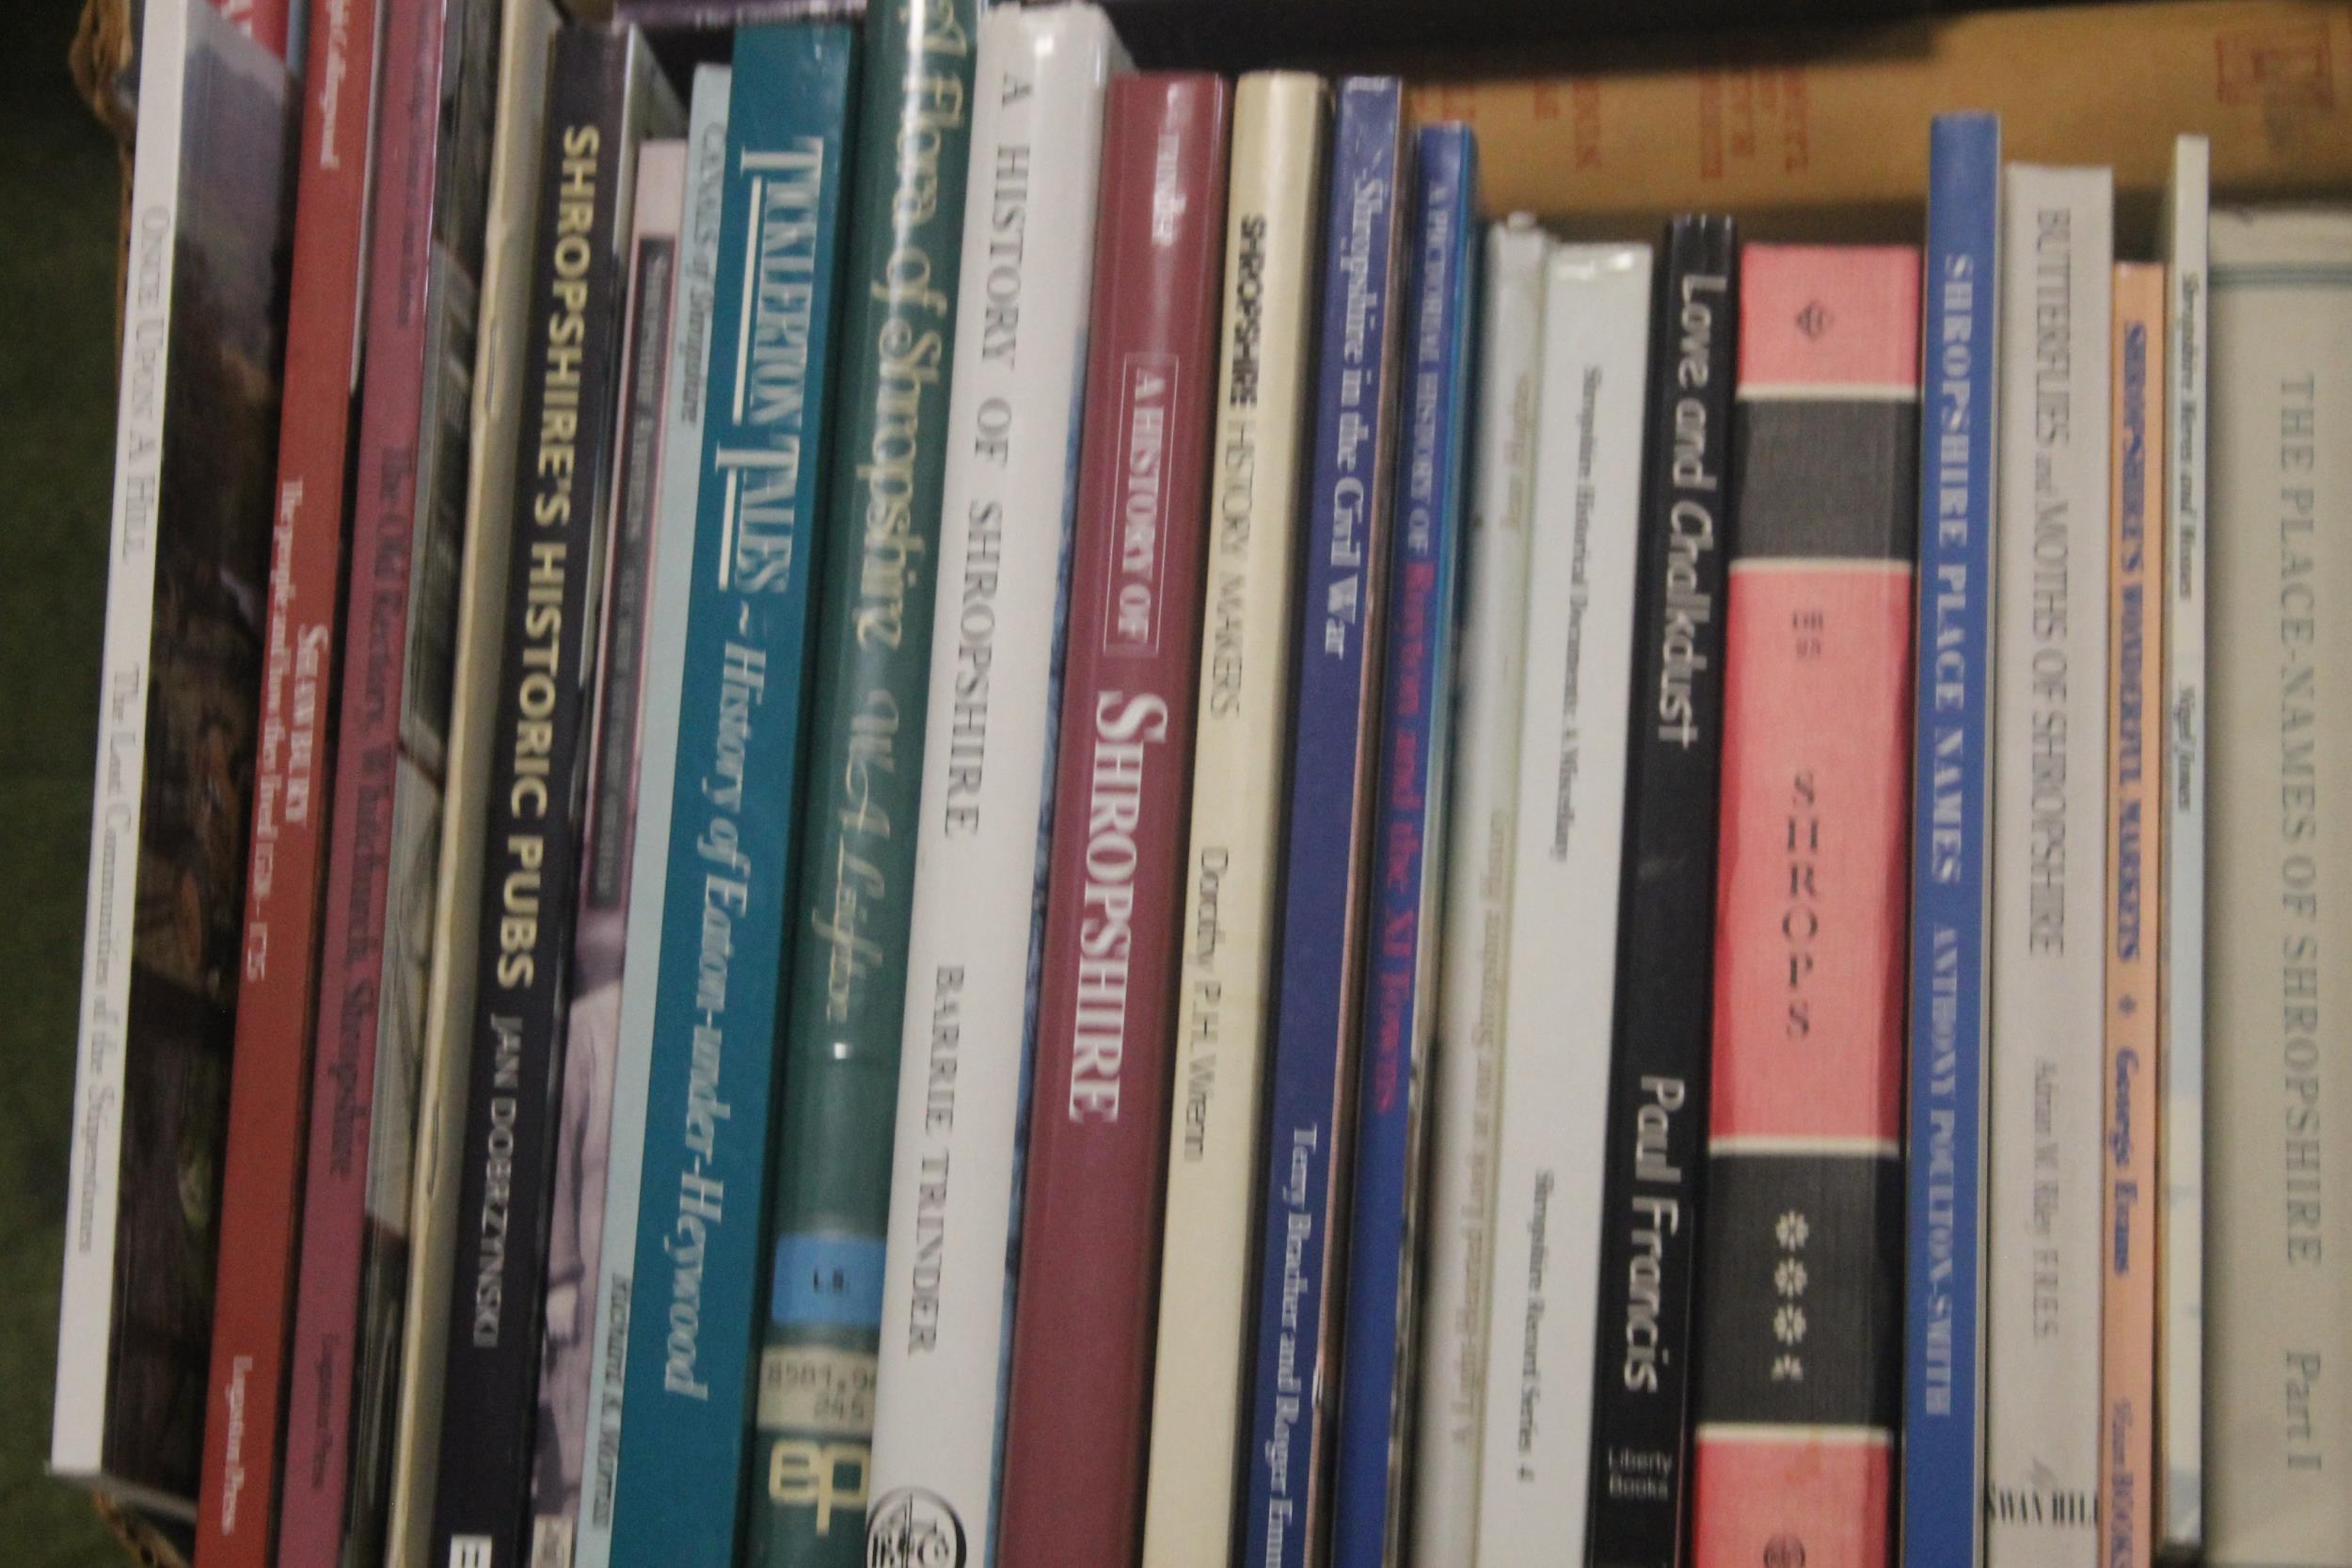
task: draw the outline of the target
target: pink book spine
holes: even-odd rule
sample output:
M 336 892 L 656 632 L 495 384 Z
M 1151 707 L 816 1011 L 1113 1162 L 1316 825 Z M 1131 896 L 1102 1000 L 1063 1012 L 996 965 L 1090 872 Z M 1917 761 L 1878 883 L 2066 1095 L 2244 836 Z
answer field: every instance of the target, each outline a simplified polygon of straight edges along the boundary
M 2103 1412 L 2100 1524 L 2105 1535 L 2104 1568 L 2149 1568 L 2153 1555 L 2156 1174 L 2159 1025 L 2161 767 L 2163 552 L 2162 497 L 2165 273 L 2161 265 L 2125 263 L 2115 267 L 2108 651 L 2106 1157 L 2103 1161 Z
M 1750 246 L 1743 255 L 1735 476 L 1738 531 L 1725 608 L 1725 696 L 1707 1215 L 1702 1238 L 1692 1568 L 1888 1568 L 1900 1371 L 1903 1201 L 1900 1108 L 1904 1062 L 1920 260 L 1913 249 Z

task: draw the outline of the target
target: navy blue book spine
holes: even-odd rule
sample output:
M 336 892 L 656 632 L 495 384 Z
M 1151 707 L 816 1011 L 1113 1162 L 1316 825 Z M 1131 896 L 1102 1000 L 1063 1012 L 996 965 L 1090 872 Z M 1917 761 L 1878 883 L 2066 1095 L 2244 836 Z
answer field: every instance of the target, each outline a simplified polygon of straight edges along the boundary
M 1320 1560 L 1329 1520 L 1329 1421 L 1337 1391 L 1337 1313 L 1343 1255 L 1331 1237 L 1344 1224 L 1347 1126 L 1361 992 L 1378 712 L 1380 610 L 1385 585 L 1397 364 L 1394 299 L 1404 227 L 1398 194 L 1406 170 L 1403 90 L 1393 78 L 1350 78 L 1340 83 L 1327 221 L 1311 483 L 1305 507 L 1290 807 L 1263 1191 L 1244 1560 L 1263 1568 L 1304 1568 Z
M 1931 142 L 1924 310 L 1914 840 L 1901 1559 L 1906 1568 L 1975 1568 L 1982 1557 L 1981 1170 L 1989 904 L 1987 871 L 1995 364 L 2000 156 L 1998 119 L 1984 114 L 1938 116 Z
M 1358 1084 L 1343 1342 L 1348 1347 L 1340 1396 L 1331 1560 L 1336 1568 L 1397 1562 L 1406 1544 L 1404 1462 L 1412 1418 L 1419 1178 L 1434 1010 L 1457 577 L 1465 505 L 1475 279 L 1476 140 L 1465 125 L 1426 126 L 1416 133 L 1411 262 L 1403 331 L 1408 372 L 1401 395 L 1401 440 L 1391 491 L 1396 516 L 1391 542 L 1371 917 L 1363 1001 L 1364 1040 Z

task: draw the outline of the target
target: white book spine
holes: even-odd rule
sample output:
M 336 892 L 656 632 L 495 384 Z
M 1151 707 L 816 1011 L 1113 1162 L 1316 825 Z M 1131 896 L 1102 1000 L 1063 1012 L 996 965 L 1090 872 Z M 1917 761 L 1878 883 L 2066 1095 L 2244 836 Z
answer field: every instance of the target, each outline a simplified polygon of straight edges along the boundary
M 1530 522 L 1534 496 L 1548 238 L 1522 214 L 1487 232 L 1477 405 L 1480 411 L 1458 683 L 1454 807 L 1449 836 L 1431 1120 L 1430 1232 L 1414 1458 L 1413 1559 L 1421 1562 L 1468 1565 L 1474 1560 L 1488 1339 L 1513 864 L 1529 606 Z
M 1543 322 L 1543 365 L 1528 586 L 1529 600 L 1506 990 L 1489 1347 L 1479 1487 L 1478 1561 L 1498 1568 L 1580 1556 L 1586 1530 L 1605 1131 L 1615 974 L 1653 255 L 1649 247 L 1561 245 L 1549 260 Z
M 2163 1034 L 2159 1055 L 2156 1432 L 2157 1546 L 2168 1555 L 2193 1557 L 2201 1540 L 2203 1350 L 2205 1010 L 2204 1006 L 2206 645 L 2206 551 L 2208 396 L 2207 267 L 2209 144 L 2201 135 L 2178 137 L 2163 225 L 2168 280 L 2165 666 L 2163 886 L 2161 919 Z
M 388 1568 L 426 1568 L 451 1276 L 458 1231 L 459 1137 L 475 988 L 480 894 L 489 765 L 496 749 L 497 673 L 504 633 L 505 580 L 528 327 L 548 56 L 557 23 L 549 0 L 506 0 L 501 16 L 499 93 L 472 382 L 465 539 L 462 555 L 431 964 L 427 986 L 409 1218 L 410 1251 L 386 1537 Z
M 658 986 L 650 982 L 659 972 L 702 466 L 703 430 L 732 78 L 724 67 L 704 67 L 694 73 L 685 160 L 679 261 L 669 341 L 671 358 L 659 453 L 658 507 L 646 625 L 626 949 L 631 958 L 623 978 L 616 1032 L 599 1267 L 595 1291 L 584 1475 L 569 1560 L 577 1568 L 609 1568 L 612 1548 L 612 1494 L 622 1426 L 628 1294 L 633 1272 Z M 561 1556 L 540 1568 L 563 1568 Z
M 2205 1557 L 2213 1568 L 2345 1568 L 2352 1563 L 2352 210 L 2211 214 L 2211 705 L 2207 958 L 2209 1144 Z
M 170 319 L 183 166 L 183 103 L 188 54 L 189 0 L 148 0 L 140 49 L 139 125 L 133 167 L 108 571 L 82 974 L 50 1467 L 61 1475 L 93 1480 L 103 1467 L 120 1173 L 119 1163 L 145 762 Z
M 2106 648 L 2112 305 L 2112 182 L 2108 171 L 2011 166 L 2005 171 L 1994 623 L 1987 1313 L 1987 1568 L 2092 1568 L 2100 1554 L 2095 1504 L 2101 1469 L 2101 1163 L 2103 1131 Z
M 1208 570 L 1191 805 L 1176 1070 L 1170 1131 L 1142 1560 L 1146 1568 L 1215 1568 L 1231 1563 L 1248 1343 L 1261 1095 L 1267 1046 L 1290 706 L 1296 511 L 1313 382 L 1308 344 L 1318 272 L 1327 89 L 1318 77 L 1263 72 L 1240 81 L 1234 108 Z
M 980 23 L 957 333 L 917 848 L 868 1491 L 868 1520 L 886 1528 L 899 1494 L 919 1489 L 958 1519 L 975 1568 L 990 1561 L 1019 1152 L 1057 693 L 1061 611 L 1092 267 L 1102 118 L 1108 78 L 1122 57 L 1105 17 L 1092 6 L 991 8 Z

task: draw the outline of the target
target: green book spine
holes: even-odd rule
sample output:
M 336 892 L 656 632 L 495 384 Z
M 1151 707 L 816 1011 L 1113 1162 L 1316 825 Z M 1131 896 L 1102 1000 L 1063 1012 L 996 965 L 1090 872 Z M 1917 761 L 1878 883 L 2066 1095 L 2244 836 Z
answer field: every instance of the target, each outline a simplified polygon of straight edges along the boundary
M 977 0 L 895 0 L 869 8 L 863 49 L 866 74 L 854 141 L 834 449 L 819 533 L 819 631 L 782 1062 L 785 1098 L 771 1164 L 771 1273 L 757 1395 L 751 1561 L 765 1568 L 861 1568 L 924 724 L 974 68 Z

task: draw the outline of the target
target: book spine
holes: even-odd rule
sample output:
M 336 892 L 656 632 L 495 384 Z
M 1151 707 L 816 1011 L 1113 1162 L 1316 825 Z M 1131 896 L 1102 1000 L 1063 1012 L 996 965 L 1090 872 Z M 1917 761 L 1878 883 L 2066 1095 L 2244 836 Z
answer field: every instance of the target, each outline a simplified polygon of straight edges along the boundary
M 1464 560 L 1462 628 L 1454 698 L 1458 717 L 1445 867 L 1446 880 L 1430 1091 L 1428 1250 L 1413 1444 L 1412 1555 L 1416 1560 L 1470 1565 L 1475 1560 L 1492 1259 L 1517 774 L 1528 629 L 1529 521 L 1534 500 L 1535 418 L 1541 384 L 1545 264 L 1550 243 L 1523 214 L 1486 234 L 1476 395 L 1479 422 Z
M 597 1266 L 581 1274 L 590 1346 L 582 1412 L 584 1469 L 570 1539 L 533 1536 L 533 1568 L 607 1568 L 611 1559 L 612 1514 L 624 1399 L 629 1291 L 634 1275 L 664 901 L 669 874 L 690 600 L 701 486 L 707 383 L 711 348 L 732 76 L 728 67 L 702 67 L 693 79 L 691 118 L 685 146 L 679 249 L 673 298 L 659 461 L 658 521 L 653 544 L 635 781 L 636 816 L 631 844 L 625 947 L 635 955 L 638 982 L 622 988 L 613 1031 L 612 1107 L 601 1187 Z
M 630 842 L 637 828 L 637 779 L 658 507 L 661 424 L 672 356 L 669 336 L 677 282 L 686 163 L 683 141 L 645 142 L 639 154 L 617 361 L 615 425 L 601 588 L 593 705 L 587 731 L 576 904 L 567 981 L 571 997 L 563 1043 L 545 1282 L 545 1312 L 531 1476 L 531 1560 L 562 1568 L 572 1560 L 583 1482 L 594 1305 L 601 1269 L 602 1207 L 614 1112 L 615 1053 L 628 913 L 632 899 Z
M 2173 1560 L 2193 1558 L 2202 1541 L 2205 990 L 2206 637 L 2207 228 L 2210 145 L 2201 135 L 2178 137 L 2162 230 L 2167 268 L 2164 543 L 2161 585 L 2164 683 L 2158 983 L 2163 1013 L 2156 1127 L 2156 1528 L 2158 1550 Z
M 2111 165 L 2132 216 L 2153 220 L 2177 125 L 2193 122 L 2210 134 L 2216 182 L 2252 198 L 2343 190 L 2352 179 L 2352 97 L 2340 89 L 2342 61 L 2352 57 L 2352 12 L 2302 0 L 2170 0 L 2124 8 L 2053 8 L 1923 16 L 1879 24 L 1867 49 L 1853 49 L 1851 30 L 1728 34 L 1697 58 L 1647 40 L 1591 41 L 1577 71 L 1537 66 L 1467 77 L 1423 76 L 1413 90 L 1417 114 L 1466 120 L 1479 136 L 1492 176 L 1485 195 L 1490 214 L 1519 208 L 1625 224 L 1708 203 L 1800 227 L 1852 226 L 1849 214 L 1879 203 L 1912 211 L 1931 170 L 1924 154 L 1937 104 L 1975 103 L 2005 119 L 2013 146 L 2065 149 L 2087 164 Z M 2089 54 L 2104 60 L 2099 71 L 2074 69 Z
M 1167 73 L 1119 78 L 1107 97 L 1057 772 L 1024 1214 L 996 1561 L 1128 1565 L 1138 1554 L 1169 1055 L 1177 1013 L 1185 789 L 1191 768 L 1207 503 L 1210 403 L 1214 387 L 1231 90 L 1213 75 Z
M 338 27 L 321 26 L 312 37 L 308 75 L 320 87 L 305 100 L 273 540 L 259 750 L 221 1209 L 224 1230 L 238 1239 L 218 1268 L 197 1539 L 209 1566 L 263 1568 L 275 1527 L 302 1166 L 302 1143 L 326 859 L 323 845 L 331 771 L 328 739 L 357 358 L 377 6 L 358 0 Z
M 1212 1568 L 1232 1562 L 1263 1072 L 1268 1034 L 1286 762 L 1297 545 L 1292 523 L 1301 485 L 1311 383 L 1308 356 L 1330 97 L 1321 79 L 1293 72 L 1246 75 L 1236 88 L 1226 236 L 1206 603 L 1188 839 L 1175 1092 L 1172 1097 L 1143 1544 L 1146 1568 Z
M 1749 246 L 1742 261 L 1736 490 L 1739 533 L 1725 605 L 1725 699 L 1713 1040 L 1693 1463 L 1692 1568 L 1731 1568 L 1783 1552 L 1859 1568 L 1891 1565 L 1896 1425 L 1901 1394 L 1902 1098 L 1921 263 L 1915 249 Z
M 764 1568 L 849 1568 L 863 1553 L 895 1111 L 917 828 L 944 469 L 974 77 L 977 0 L 915 0 L 868 11 L 864 33 L 867 89 L 857 110 L 844 308 L 840 418 L 817 550 L 823 560 L 812 720 L 782 1049 L 786 1086 L 770 1174 L 771 1294 L 762 1338 L 758 1432 L 769 1495 L 753 1512 L 751 1558 Z
M 520 1563 L 526 1551 L 531 1447 L 556 1128 L 559 1042 L 566 1025 L 578 874 L 586 710 L 595 672 L 591 594 L 614 455 L 611 415 L 624 275 L 625 191 L 635 171 L 627 123 L 633 48 L 629 35 L 572 30 L 558 34 L 551 69 L 533 294 L 541 309 L 531 334 L 516 484 L 495 734 L 511 741 L 495 754 L 485 825 L 485 895 L 477 919 L 478 984 L 461 1138 L 459 1209 L 465 1232 L 446 1305 L 449 1331 L 442 1370 L 444 1409 L 430 1560 L 486 1568 Z
M 808 739 L 807 698 L 816 565 L 807 546 L 829 480 L 834 332 L 849 194 L 847 157 L 858 49 L 847 27 L 746 28 L 735 47 L 699 464 L 701 471 L 657 965 L 630 1282 L 610 1310 L 606 1345 L 621 1344 L 623 1395 L 612 1485 L 610 1560 L 720 1568 L 735 1563 L 745 1484 L 744 1446 L 756 1397 L 763 1420 L 778 1397 L 816 1399 L 808 1390 L 753 1382 L 763 1251 L 758 1196 L 770 1165 L 796 826 L 803 816 L 798 759 Z
M 1993 771 L 1990 1164 L 1987 1219 L 1986 1552 L 1991 1568 L 2089 1568 L 2098 1554 L 2101 1176 L 2106 703 L 2106 647 L 2112 238 L 2111 193 L 2107 173 L 2010 164 L 2004 175 L 1999 506 Z
M 1418 129 L 1415 133 L 1409 275 L 1401 300 L 1403 341 L 1399 420 L 1408 433 L 1396 444 L 1389 610 L 1385 631 L 1371 897 L 1362 1003 L 1363 1058 L 1357 1084 L 1342 1332 L 1349 1353 L 1343 1361 L 1334 1449 L 1333 1559 L 1349 1563 L 1398 1563 L 1407 1544 L 1405 1463 L 1410 1441 L 1428 1057 L 1436 1022 L 1438 922 L 1441 895 L 1457 578 L 1466 480 L 1477 169 L 1475 143 L 1460 125 Z
M 412 1248 L 401 1329 L 385 1560 L 392 1568 L 423 1568 L 431 1523 L 433 1468 L 437 1455 L 447 1298 L 457 1243 L 458 1124 L 463 1115 L 465 1049 L 475 994 L 473 919 L 479 901 L 499 660 L 524 359 L 548 70 L 556 21 L 549 0 L 505 0 L 501 9 L 494 128 L 485 207 L 481 306 L 471 388 L 465 498 L 465 535 L 459 563 L 444 795 L 419 1076 L 410 1217 Z
M 1708 1103 L 1723 695 L 1723 631 L 1717 611 L 1737 537 L 1732 400 L 1738 325 L 1737 244 L 1729 220 L 1697 215 L 1670 224 L 1654 322 L 1628 772 L 1622 907 L 1602 1194 L 1602 1236 L 1588 1547 L 1594 1568 L 1674 1568 L 1683 1546 L 1695 1251 Z
M 409 627 L 421 506 L 417 474 L 431 379 L 432 219 L 444 82 L 446 6 L 437 3 L 387 8 L 381 38 L 375 160 L 371 179 L 366 341 L 329 835 L 326 910 L 318 990 L 285 1463 L 278 1547 L 282 1561 L 334 1562 L 348 1512 L 370 1188 L 374 1154 L 381 1009 L 401 782 Z
M 1993 488 L 1997 424 L 1992 417 L 1998 355 L 2000 121 L 1987 115 L 1938 116 L 1932 134 L 1922 334 L 1923 385 L 1915 758 L 1913 771 L 1904 1401 L 1900 1561 L 1908 1568 L 1977 1568 L 1982 1560 L 1983 1117 L 1989 905 L 1987 895 L 1994 541 Z
M 1404 213 L 1398 195 L 1408 176 L 1402 88 L 1393 78 L 1357 77 L 1341 81 L 1325 218 L 1317 398 L 1308 489 L 1291 750 L 1312 765 L 1292 768 L 1266 1152 L 1260 1192 L 1255 1346 L 1243 1534 L 1246 1562 L 1286 1568 L 1321 1560 L 1330 1525 L 1329 1450 L 1338 1389 L 1338 1322 L 1349 1127 L 1365 943 L 1382 628 L 1391 507 Z
M 155 0 L 146 8 L 140 38 L 139 127 L 132 162 L 104 624 L 101 643 L 100 700 L 76 1038 L 76 1066 L 50 1464 L 60 1474 L 95 1479 L 105 1468 L 114 1389 L 111 1376 L 117 1323 L 118 1243 L 124 1233 L 123 1111 L 133 1046 L 128 1027 L 132 998 L 151 706 L 167 380 L 173 367 L 174 285 L 185 190 L 183 162 L 193 0 Z
M 2342 1132 L 2352 1120 L 2352 1045 L 2326 1009 L 2352 992 L 2352 935 L 2342 915 L 2352 896 L 2352 843 L 2342 806 L 2352 795 L 2352 702 L 2334 676 L 2352 632 L 2352 538 L 2343 527 L 2352 492 L 2352 219 L 2340 209 L 2216 212 L 2211 215 L 2211 703 L 2207 960 L 2209 1063 L 2208 1211 L 2206 1561 L 2217 1568 L 2342 1568 L 2352 1561 L 2352 1492 L 2343 1481 L 2352 1449 L 2352 1171 Z
M 2107 712 L 2105 1093 L 2102 1227 L 2102 1386 L 2100 1523 L 2106 1568 L 2150 1568 L 2153 1553 L 2156 1290 L 2156 1144 L 2159 1128 L 2160 932 L 2162 928 L 2160 746 L 2149 743 L 2162 714 L 2164 339 L 2167 279 L 2162 265 L 2121 263 L 2113 271 L 2110 564 L 2106 646 L 2110 696 Z
M 1587 1523 L 1610 1032 L 1615 992 L 1644 437 L 1654 266 L 1649 245 L 1558 246 L 1546 264 L 1539 403 L 1527 436 L 1534 446 L 1524 682 L 1516 777 L 1499 1117 L 1491 1294 L 1494 1335 L 1486 1372 L 1483 1455 L 1478 1496 L 1478 1561 L 1502 1566 L 1582 1549 Z
M 935 611 L 883 1282 L 867 1526 L 869 1553 L 947 1518 L 979 1565 L 989 1562 L 1003 1406 L 1020 1139 L 1043 907 L 1079 400 L 1082 394 L 1105 90 L 1120 47 L 1102 14 L 1089 7 L 990 9 L 980 20 L 948 433 Z

